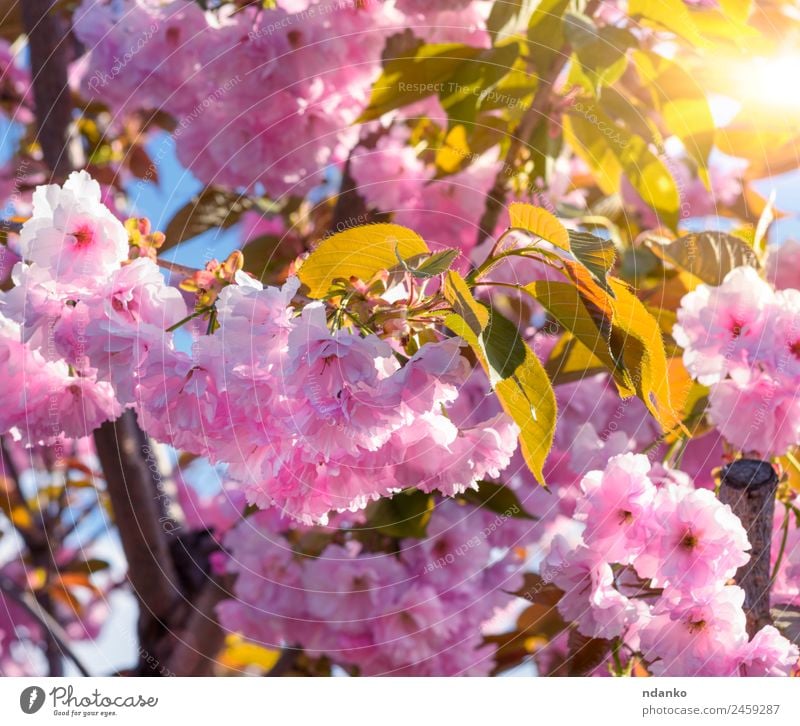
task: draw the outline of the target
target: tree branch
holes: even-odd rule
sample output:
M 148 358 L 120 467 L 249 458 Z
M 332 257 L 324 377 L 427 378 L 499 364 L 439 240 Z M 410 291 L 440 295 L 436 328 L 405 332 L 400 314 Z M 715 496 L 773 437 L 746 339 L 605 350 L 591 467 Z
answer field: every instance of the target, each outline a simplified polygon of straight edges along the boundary
M 33 91 L 37 123 L 37 138 L 41 146 L 44 160 L 56 179 L 64 178 L 72 169 L 83 165 L 79 143 L 71 141 L 72 106 L 67 79 L 67 70 L 69 59 L 67 51 L 67 31 L 56 10 L 57 0 L 26 0 L 21 4 L 24 24 L 29 44 Z
M 174 634 L 175 643 L 166 662 L 170 673 L 182 676 L 198 676 L 211 675 L 216 662 L 215 657 L 223 646 L 224 640 L 224 633 L 217 620 L 216 606 L 230 594 L 220 581 L 212 580 L 206 584 L 193 604 L 193 608 L 183 627 Z
M 163 524 L 166 520 L 159 493 L 143 451 L 141 433 L 132 411 L 128 410 L 117 421 L 104 423 L 94 434 L 97 452 L 105 478 L 115 520 L 128 564 L 128 577 L 140 606 L 139 631 L 142 648 L 152 653 L 157 652 L 161 632 L 165 629 L 179 596 L 179 585 Z
M 771 584 L 770 555 L 776 490 L 778 483 L 778 476 L 773 467 L 767 462 L 751 459 L 740 459 L 723 468 L 719 498 L 723 503 L 728 504 L 741 521 L 751 545 L 751 559 L 736 572 L 735 581 L 745 592 L 744 608 L 747 618 L 747 631 L 751 636 L 765 625 L 772 623 L 770 612 L 770 588 Z

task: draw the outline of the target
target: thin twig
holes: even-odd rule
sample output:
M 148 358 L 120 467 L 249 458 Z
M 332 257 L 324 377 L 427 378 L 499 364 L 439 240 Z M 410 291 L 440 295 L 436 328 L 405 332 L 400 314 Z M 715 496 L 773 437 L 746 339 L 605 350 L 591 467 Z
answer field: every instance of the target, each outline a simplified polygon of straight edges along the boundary
M 67 636 L 59 624 L 47 611 L 43 609 L 32 595 L 21 588 L 12 579 L 5 575 L 0 575 L 0 590 L 20 606 L 44 628 L 55 647 L 64 655 L 71 660 L 82 675 L 87 677 L 91 675 L 66 642 Z
M 0 232 L 11 233 L 19 233 L 23 227 L 22 223 L 15 222 L 8 220 L 0 220 Z

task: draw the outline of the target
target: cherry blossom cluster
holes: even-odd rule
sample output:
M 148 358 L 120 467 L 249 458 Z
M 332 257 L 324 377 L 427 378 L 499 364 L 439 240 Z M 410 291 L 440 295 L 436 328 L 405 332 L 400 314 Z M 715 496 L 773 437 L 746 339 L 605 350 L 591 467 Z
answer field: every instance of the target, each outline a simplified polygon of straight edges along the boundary
M 619 639 L 630 654 L 640 653 L 653 675 L 675 676 L 696 675 L 787 675 L 797 663 L 799 650 L 769 625 L 749 640 L 745 629 L 744 590 L 726 583 L 748 559 L 749 540 L 738 518 L 707 489 L 696 489 L 684 474 L 652 465 L 644 455 L 626 454 L 612 458 L 604 470 L 589 472 L 581 482 L 582 496 L 577 505 L 575 519 L 584 525 L 581 541 L 572 545 L 562 534 L 555 537 L 542 569 L 543 577 L 565 592 L 557 606 L 564 619 L 574 622 L 579 632 L 591 638 Z
M 458 505 L 448 500 L 440 504 L 432 516 L 425 540 L 401 539 L 397 553 L 369 551 L 356 541 L 329 545 L 312 557 L 293 550 L 293 540 L 283 537 L 271 512 L 261 512 L 240 523 L 224 540 L 231 556 L 225 569 L 237 575 L 234 599 L 223 602 L 218 610 L 225 628 L 269 647 L 301 648 L 312 657 L 326 656 L 341 666 L 356 667 L 361 675 L 488 675 L 493 667 L 495 646 L 483 643 L 482 628 L 514 601 L 511 593 L 521 586 L 519 555 L 511 548 L 512 519 L 480 509 Z
M 100 202 L 100 187 L 84 172 L 72 174 L 63 188 L 53 185 L 38 189 L 34 197 L 34 213 L 21 232 L 22 261 L 14 271 L 16 287 L 2 297 L 0 311 L 14 322 L 5 325 L 4 356 L 19 385 L 4 388 L 3 430 L 20 430 L 30 444 L 63 434 L 81 437 L 128 406 L 135 408 L 142 426 L 154 439 L 223 463 L 246 490 L 249 501 L 262 508 L 273 506 L 305 522 L 324 522 L 328 512 L 361 509 L 370 501 L 411 487 L 454 495 L 505 469 L 516 448 L 517 427 L 503 414 L 458 426 L 447 413 L 471 371 L 457 338 L 427 343 L 403 363 L 388 340 L 350 328 L 332 329 L 322 302 L 293 303 L 300 281 L 291 277 L 282 288 L 265 287 L 241 271 L 219 294 L 213 321 L 204 335 L 197 330 L 189 350 L 179 347 L 171 330 L 190 316 L 181 293 L 168 285 L 150 257 L 128 260 L 128 232 Z
M 711 387 L 709 398 L 709 417 L 726 439 L 738 449 L 765 457 L 783 454 L 800 442 L 800 402 L 796 390 L 800 372 L 800 291 L 790 288 L 777 291 L 760 277 L 755 269 L 747 266 L 733 269 L 718 288 L 702 285 L 684 296 L 677 314 L 678 322 L 673 331 L 674 339 L 684 350 L 684 362 L 691 375 L 701 383 Z
M 73 68 L 74 81 L 86 98 L 98 100 L 120 113 L 136 110 L 168 112 L 176 121 L 175 136 L 179 161 L 205 182 L 252 188 L 259 183 L 271 196 L 302 196 L 324 180 L 325 165 L 343 162 L 359 137 L 353 123 L 367 105 L 372 83 L 380 73 L 382 52 L 388 36 L 410 29 L 430 42 L 470 42 L 486 46 L 490 40 L 485 28 L 490 2 L 448 3 L 434 11 L 410 0 L 287 0 L 270 9 L 251 7 L 233 12 L 234 4 L 206 13 L 192 0 L 130 0 L 108 3 L 85 0 L 74 16 L 74 31 L 89 52 Z
M 129 274 L 119 266 L 128 256 L 127 234 L 122 224 L 100 202 L 100 187 L 84 172 L 73 174 L 63 188 L 53 185 L 38 188 L 34 195 L 34 215 L 24 226 L 20 238 L 20 253 L 27 262 L 18 262 L 13 271 L 14 287 L 0 299 L 0 354 L 9 379 L 1 394 L 0 428 L 29 444 L 50 443 L 62 436 L 81 438 L 105 421 L 116 418 L 123 410 L 110 383 L 98 378 L 98 371 L 86 364 L 90 349 L 105 350 L 100 328 L 107 323 L 106 309 L 112 310 L 115 315 L 124 313 L 124 306 L 115 311 L 113 289 L 119 286 L 112 275 Z

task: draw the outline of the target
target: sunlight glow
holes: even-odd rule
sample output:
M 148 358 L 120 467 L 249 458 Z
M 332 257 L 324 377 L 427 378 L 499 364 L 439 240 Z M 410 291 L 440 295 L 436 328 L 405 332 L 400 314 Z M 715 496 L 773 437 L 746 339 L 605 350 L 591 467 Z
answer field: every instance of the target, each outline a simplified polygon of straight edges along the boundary
M 800 80 L 800 54 L 787 52 L 773 57 L 755 57 L 741 68 L 739 98 L 746 103 L 757 103 L 776 110 L 800 110 L 800 95 L 796 91 L 798 80 Z

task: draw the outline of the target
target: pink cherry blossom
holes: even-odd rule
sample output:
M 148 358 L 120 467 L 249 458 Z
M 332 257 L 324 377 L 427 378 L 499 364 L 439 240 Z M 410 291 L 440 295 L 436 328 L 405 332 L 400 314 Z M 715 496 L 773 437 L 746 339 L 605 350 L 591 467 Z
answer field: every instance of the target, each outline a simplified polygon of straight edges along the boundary
M 755 370 L 745 380 L 728 379 L 715 385 L 710 393 L 708 414 L 710 419 L 728 441 L 742 451 L 754 452 L 764 457 L 783 454 L 800 441 L 800 399 L 791 384 L 789 376 L 780 376 Z
M 740 660 L 739 666 L 741 675 L 746 676 L 789 676 L 797 666 L 800 653 L 797 646 L 780 634 L 778 630 L 772 626 L 768 625 L 759 630 L 748 644 L 744 646 L 739 656 Z
M 621 635 L 627 626 L 635 619 L 636 610 L 630 600 L 615 589 L 613 572 L 609 564 L 600 554 L 585 546 L 580 546 L 576 549 L 571 548 L 563 536 L 559 535 L 553 539 L 550 551 L 545 560 L 544 571 L 548 579 L 565 592 L 558 604 L 559 611 L 566 620 L 575 622 L 580 632 L 590 637 L 611 638 Z
M 656 489 L 648 476 L 650 464 L 646 456 L 628 454 L 612 458 L 604 470 L 591 472 L 584 477 L 581 483 L 582 496 L 577 503 L 575 518 L 586 525 L 584 536 L 587 545 L 603 553 L 607 560 L 627 564 L 645 547 L 652 525 L 651 520 Z
M 728 505 L 722 504 L 710 490 L 700 489 L 687 491 L 676 485 L 668 484 L 661 489 L 656 497 L 652 520 L 655 526 L 642 553 L 635 558 L 634 565 L 640 576 L 652 578 L 659 587 L 667 584 L 682 591 L 699 592 L 733 576 L 737 569 L 749 560 L 747 551 L 750 547 L 745 530 Z
M 640 631 L 641 649 L 652 673 L 658 676 L 729 676 L 737 674 L 738 652 L 746 644 L 745 617 L 743 610 L 744 591 L 737 587 L 727 586 L 716 590 L 686 595 L 666 593 L 654 607 L 652 618 Z
M 54 279 L 60 282 L 77 282 L 83 280 L 101 278 L 118 267 L 119 263 L 128 258 L 128 235 L 123 225 L 101 202 L 101 187 L 84 171 L 71 173 L 64 186 L 52 185 L 37 188 L 33 201 L 33 216 L 23 226 L 20 238 L 22 256 L 27 260 L 47 269 Z
M 464 508 L 445 503 L 433 514 L 429 537 L 421 547 L 413 540 L 402 541 L 397 555 L 367 552 L 356 542 L 327 546 L 317 558 L 296 557 L 265 511 L 240 524 L 225 538 L 230 557 L 228 570 L 237 574 L 235 600 L 226 600 L 218 609 L 224 625 L 257 642 L 272 645 L 283 643 L 300 646 L 313 655 L 327 655 L 339 663 L 357 667 L 362 675 L 487 675 L 492 666 L 493 646 L 481 644 L 480 625 L 490 620 L 499 608 L 512 600 L 505 592 L 519 586 L 516 556 L 510 552 L 498 558 L 492 548 L 494 533 L 470 546 L 475 526 L 464 518 L 482 517 L 479 511 L 467 515 Z
M 684 348 L 684 362 L 689 372 L 703 384 L 716 383 L 728 373 L 734 374 L 747 367 L 768 343 L 769 328 L 768 322 L 774 301 L 774 290 L 761 279 L 755 269 L 746 266 L 732 269 L 719 287 L 700 286 L 685 296 L 678 311 L 678 324 L 672 329 L 676 342 Z

